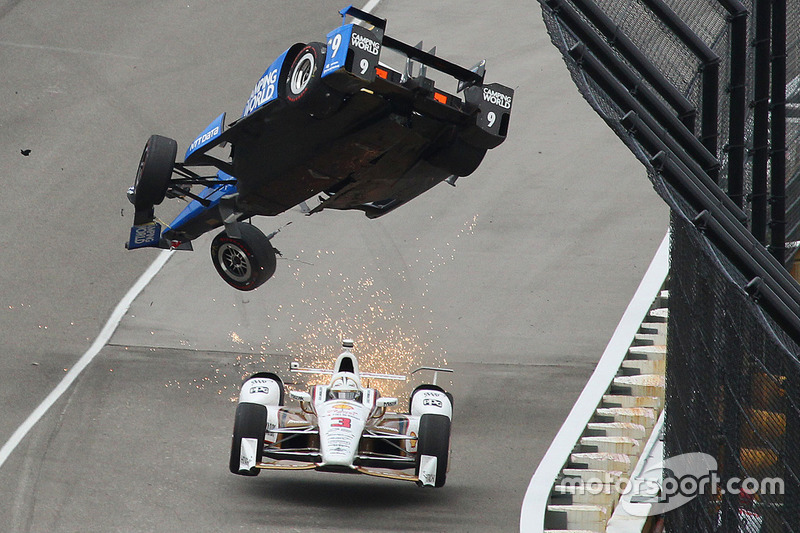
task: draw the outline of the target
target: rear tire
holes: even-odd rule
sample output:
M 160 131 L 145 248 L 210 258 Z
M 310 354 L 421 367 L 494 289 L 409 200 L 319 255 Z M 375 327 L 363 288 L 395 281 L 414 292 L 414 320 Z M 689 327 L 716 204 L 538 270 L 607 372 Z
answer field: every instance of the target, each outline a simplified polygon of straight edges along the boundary
M 214 238 L 211 245 L 211 254 L 213 263 L 217 271 L 226 283 L 235 288 L 242 291 L 248 291 L 253 290 L 265 283 L 274 273 L 276 268 L 276 251 L 272 246 L 268 238 L 255 226 L 245 223 L 236 223 L 240 238 L 235 238 L 230 236 L 227 231 L 223 231 Z
M 177 154 L 177 142 L 173 139 L 153 134 L 148 140 L 142 153 L 133 189 L 134 193 L 134 204 L 137 211 L 146 211 L 159 204 L 164 200 L 172 174 Z
M 322 43 L 312 42 L 301 49 L 296 56 L 286 76 L 285 91 L 285 97 L 288 104 L 303 110 L 317 117 L 327 117 L 337 110 L 343 101 L 342 95 L 328 87 L 321 79 L 321 75 L 325 59 L 325 47 Z
M 262 405 L 251 403 L 240 403 L 237 407 L 232 439 L 229 467 L 232 473 L 247 476 L 256 476 L 260 473 L 260 469 L 253 467 L 249 469 L 241 469 L 242 464 L 248 464 L 241 456 L 241 446 L 243 438 L 253 439 L 257 441 L 255 464 L 262 463 L 264 439 L 266 431 L 267 415 L 267 408 Z
M 448 466 L 450 442 L 451 421 L 446 415 L 428 414 L 423 414 L 420 420 L 415 471 L 415 475 L 420 476 L 421 459 L 423 455 L 436 457 L 437 462 L 434 486 L 438 488 L 445 485 Z

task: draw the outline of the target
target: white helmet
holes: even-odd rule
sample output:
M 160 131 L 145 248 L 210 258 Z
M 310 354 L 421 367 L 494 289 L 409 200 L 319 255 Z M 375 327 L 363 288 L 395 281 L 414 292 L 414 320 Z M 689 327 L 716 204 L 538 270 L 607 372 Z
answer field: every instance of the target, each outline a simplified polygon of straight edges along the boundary
M 342 399 L 360 401 L 362 394 L 355 377 L 346 373 L 340 373 L 333 376 L 328 392 L 328 399 Z

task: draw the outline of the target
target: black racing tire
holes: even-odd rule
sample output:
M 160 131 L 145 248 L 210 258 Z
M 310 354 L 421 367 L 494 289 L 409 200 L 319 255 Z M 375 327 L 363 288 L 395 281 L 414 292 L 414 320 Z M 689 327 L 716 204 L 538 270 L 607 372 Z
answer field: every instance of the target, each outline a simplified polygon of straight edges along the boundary
M 285 99 L 290 106 L 305 110 L 310 114 L 321 118 L 329 116 L 338 109 L 343 100 L 343 96 L 326 85 L 321 79 L 321 75 L 325 59 L 325 45 L 317 42 L 312 42 L 299 50 L 286 74 L 285 85 Z
M 416 458 L 415 475 L 419 476 L 421 455 L 435 456 L 437 460 L 436 478 L 434 486 L 438 488 L 445 485 L 448 466 L 450 442 L 451 419 L 444 415 L 434 414 L 425 414 L 421 416 L 418 434 L 417 454 Z
M 255 467 L 245 470 L 240 470 L 241 454 L 241 443 L 243 438 L 250 438 L 258 440 L 255 462 L 260 463 L 263 459 L 263 446 L 267 421 L 267 408 L 263 405 L 252 403 L 241 403 L 237 406 L 232 438 L 229 466 L 231 473 L 248 476 L 257 476 L 261 470 Z
M 247 223 L 236 223 L 240 237 L 236 238 L 229 235 L 227 231 L 223 231 L 214 238 L 211 245 L 211 254 L 213 263 L 217 271 L 224 281 L 234 288 L 243 291 L 255 290 L 275 274 L 277 255 L 268 238 L 256 227 Z
M 426 158 L 428 162 L 456 176 L 461 177 L 467 176 L 473 173 L 479 167 L 488 149 L 483 148 L 479 148 L 468 143 L 457 135 L 452 141 Z
M 177 142 L 173 139 L 153 134 L 148 140 L 145 146 L 141 157 L 134 184 L 134 204 L 137 211 L 145 211 L 162 202 L 166 196 L 177 155 Z

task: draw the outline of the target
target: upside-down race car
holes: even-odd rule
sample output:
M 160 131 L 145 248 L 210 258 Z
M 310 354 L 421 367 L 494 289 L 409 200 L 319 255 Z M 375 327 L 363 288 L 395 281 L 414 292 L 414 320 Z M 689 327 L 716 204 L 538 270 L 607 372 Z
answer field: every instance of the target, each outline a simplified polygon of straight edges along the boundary
M 441 487 L 445 484 L 449 458 L 452 409 L 452 395 L 436 384 L 436 373 L 432 384 L 419 385 L 411 394 L 408 414 L 389 412 L 386 408 L 397 404 L 397 398 L 380 397 L 379 390 L 363 386 L 361 379 L 405 379 L 404 376 L 359 372 L 357 358 L 349 351 L 353 341 L 344 341 L 345 350 L 337 359 L 333 370 L 307 369 L 292 365 L 292 372 L 331 374 L 329 384 L 313 386 L 311 393 L 292 391 L 290 397 L 301 402 L 299 407 L 284 406 L 284 384 L 276 374 L 264 372 L 254 374 L 243 382 L 237 407 L 230 458 L 230 471 L 236 474 L 254 476 L 264 469 L 297 470 L 311 470 L 365 474 L 380 477 L 412 481 L 421 486 Z M 426 367 L 422 369 L 436 372 L 452 370 Z
M 412 47 L 385 34 L 385 20 L 350 6 L 341 12 L 369 25 L 345 24 L 327 34 L 326 42 L 297 43 L 281 54 L 258 80 L 240 118 L 226 127 L 223 112 L 188 146 L 183 162 L 176 162 L 177 142 L 154 134 L 145 145 L 133 187 L 127 193 L 136 210 L 127 248 L 153 247 L 192 250 L 191 241 L 207 232 L 224 225 L 211 244 L 212 261 L 224 281 L 240 290 L 254 290 L 273 275 L 277 256 L 268 236 L 246 221 L 255 215 L 274 216 L 299 205 L 307 215 L 327 209 L 361 210 L 370 218 L 379 217 L 444 181 L 454 184 L 457 177 L 469 175 L 478 167 L 487 151 L 505 141 L 514 91 L 500 84 L 484 84 L 484 61 L 468 70 L 418 47 Z M 154 207 L 167 197 L 184 199 L 190 203 L 170 224 L 164 224 L 155 217 Z M 426 74 L 429 68 L 457 79 L 456 95 L 440 90 Z M 391 49 L 407 59 L 404 73 L 394 70 L 382 61 L 382 50 Z M 229 156 L 212 155 L 213 148 L 231 145 Z M 200 193 L 192 193 L 192 185 L 206 186 Z M 212 176 L 202 170 L 209 167 L 217 169 Z M 306 201 L 320 202 L 311 208 Z

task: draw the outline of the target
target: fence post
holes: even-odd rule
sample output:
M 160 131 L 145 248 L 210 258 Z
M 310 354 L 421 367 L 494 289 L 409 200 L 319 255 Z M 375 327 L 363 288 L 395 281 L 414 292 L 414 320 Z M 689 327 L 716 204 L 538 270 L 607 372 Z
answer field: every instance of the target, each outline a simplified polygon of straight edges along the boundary
M 755 35 L 753 43 L 754 55 L 753 120 L 752 177 L 752 191 L 751 195 L 752 211 L 752 233 L 759 243 L 766 246 L 767 210 L 767 194 L 769 147 L 769 108 L 770 86 L 770 27 L 771 11 L 770 0 L 755 0 Z
M 785 198 L 786 149 L 786 0 L 772 0 L 772 52 L 771 56 L 772 78 L 770 114 L 771 112 L 770 135 L 771 140 L 770 153 L 771 186 L 770 211 L 770 251 L 781 264 L 785 264 L 786 217 Z
M 729 22 L 731 39 L 730 54 L 730 75 L 728 88 L 729 98 L 729 129 L 727 150 L 728 154 L 728 195 L 739 208 L 744 208 L 744 189 L 746 102 L 747 32 L 747 22 L 748 10 L 737 0 L 722 0 L 721 4 L 730 14 Z

